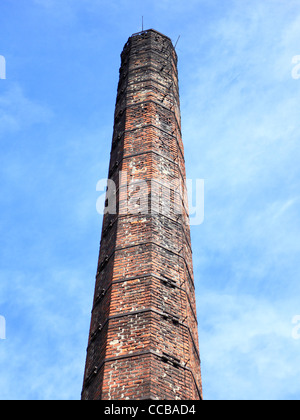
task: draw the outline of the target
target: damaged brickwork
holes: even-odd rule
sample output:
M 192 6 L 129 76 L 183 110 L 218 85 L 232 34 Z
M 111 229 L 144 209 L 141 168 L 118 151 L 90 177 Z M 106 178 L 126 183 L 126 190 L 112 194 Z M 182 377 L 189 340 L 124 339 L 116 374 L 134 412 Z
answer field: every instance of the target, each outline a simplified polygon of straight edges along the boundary
M 181 127 L 177 64 L 177 55 L 170 39 L 154 30 L 148 30 L 130 37 L 121 55 L 120 75 L 117 95 L 109 172 L 109 176 L 116 184 L 117 214 L 104 214 L 101 241 L 82 395 L 82 400 L 140 400 L 144 399 L 193 400 L 202 399 L 202 392 L 194 281 L 187 198 L 174 188 L 170 195 L 171 206 L 167 215 L 160 211 L 163 200 L 159 183 L 170 183 L 175 179 L 185 180 L 185 166 Z M 144 214 L 123 214 L 119 210 L 130 191 L 120 185 L 119 176 L 120 171 L 127 172 L 128 182 L 137 179 L 145 181 L 149 189 L 157 188 L 157 194 L 152 194 L 151 202 L 147 203 L 157 210 Z M 173 211 L 175 207 L 182 209 L 180 213 Z

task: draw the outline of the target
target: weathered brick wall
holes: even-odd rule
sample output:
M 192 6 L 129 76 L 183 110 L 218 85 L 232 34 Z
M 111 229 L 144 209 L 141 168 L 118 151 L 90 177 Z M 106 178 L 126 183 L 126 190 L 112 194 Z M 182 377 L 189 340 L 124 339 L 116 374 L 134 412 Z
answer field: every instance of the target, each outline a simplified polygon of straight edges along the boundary
M 181 129 L 177 66 L 177 56 L 170 39 L 155 31 L 149 30 L 132 36 L 128 41 L 121 55 L 120 77 L 117 96 L 109 175 L 116 185 L 117 214 L 105 213 L 104 218 L 93 306 L 82 398 L 88 399 L 201 399 L 202 395 L 195 295 L 187 199 L 184 189 L 178 187 L 185 182 L 185 165 Z M 143 180 L 143 195 L 132 206 L 127 205 L 138 190 L 130 183 Z M 127 175 L 120 182 L 120 172 Z

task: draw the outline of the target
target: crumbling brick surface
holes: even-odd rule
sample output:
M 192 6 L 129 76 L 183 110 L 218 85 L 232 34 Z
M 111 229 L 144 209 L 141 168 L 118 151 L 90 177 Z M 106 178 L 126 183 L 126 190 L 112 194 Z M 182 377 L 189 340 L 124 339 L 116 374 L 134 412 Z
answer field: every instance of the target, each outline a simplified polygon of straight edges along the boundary
M 202 399 L 202 393 L 195 295 L 187 199 L 184 189 L 179 188 L 177 183 L 185 184 L 185 165 L 181 129 L 177 65 L 177 55 L 170 39 L 154 30 L 148 30 L 130 37 L 121 55 L 120 77 L 116 103 L 109 176 L 116 184 L 117 214 L 106 213 L 104 217 L 93 305 L 82 396 L 85 400 L 106 399 L 112 400 L 123 399 L 167 399 L 171 400 Z M 128 184 L 141 179 L 146 192 L 137 204 L 142 204 L 147 211 L 128 212 L 128 201 L 133 192 Z M 120 173 L 126 173 L 126 182 L 121 181 Z

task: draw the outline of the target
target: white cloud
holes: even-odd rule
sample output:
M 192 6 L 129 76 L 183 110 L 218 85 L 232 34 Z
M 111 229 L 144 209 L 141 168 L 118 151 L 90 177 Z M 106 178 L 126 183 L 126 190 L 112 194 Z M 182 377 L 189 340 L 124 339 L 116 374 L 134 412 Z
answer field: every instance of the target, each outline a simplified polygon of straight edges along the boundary
M 40 104 L 28 98 L 24 93 L 22 88 L 17 84 L 13 85 L 10 85 L 6 91 L 0 95 L 0 138 L 7 132 L 15 132 L 29 127 L 38 123 L 45 123 L 49 122 L 53 115 L 53 112 L 45 105 Z
M 188 178 L 205 178 L 205 219 L 203 225 L 192 229 L 195 273 L 198 295 L 199 318 L 204 390 L 206 398 L 233 399 L 260 398 L 273 399 L 296 398 L 299 394 L 299 341 L 291 340 L 292 317 L 299 312 L 299 235 L 299 114 L 297 106 L 300 86 L 291 76 L 291 57 L 299 52 L 295 48 L 300 35 L 299 14 L 293 12 L 294 1 L 288 5 L 275 1 L 245 5 L 236 1 L 236 6 L 206 26 L 195 44 L 188 41 L 182 51 L 183 59 L 181 77 L 185 93 L 182 97 L 183 135 L 185 146 Z M 196 29 L 188 36 L 197 36 Z
M 207 399 L 280 399 L 286 396 L 294 397 L 298 390 L 298 379 L 300 372 L 300 358 L 299 354 L 300 342 L 292 339 L 292 324 L 293 310 L 299 306 L 296 298 L 293 302 L 287 301 L 278 303 L 250 295 L 234 294 L 219 294 L 211 290 L 205 292 L 198 296 L 198 304 L 200 328 L 200 349 L 202 356 L 203 381 L 205 385 L 204 391 Z
M 7 320 L 7 340 L 0 342 L 0 398 L 79 398 L 81 386 L 101 223 L 95 207 L 97 197 L 96 182 L 107 175 L 112 126 L 101 106 L 107 106 L 106 90 L 96 90 L 94 84 L 105 85 L 111 74 L 109 54 L 119 57 L 123 41 L 139 28 L 142 13 L 147 24 L 173 37 L 181 36 L 178 48 L 183 128 L 188 178 L 205 178 L 205 224 L 193 228 L 193 245 L 198 304 L 204 395 L 208 398 L 286 398 L 299 395 L 299 341 L 291 340 L 292 318 L 298 313 L 299 279 L 299 96 L 300 82 L 292 79 L 292 57 L 299 54 L 299 0 L 244 1 L 194 1 L 186 5 L 165 0 L 159 3 L 58 0 L 34 0 L 35 7 L 26 9 L 31 21 L 25 22 L 16 38 L 11 35 L 11 44 L 15 46 L 24 32 L 24 44 L 36 46 L 29 26 L 41 21 L 45 31 L 40 41 L 43 49 L 43 58 L 31 48 L 32 67 L 54 54 L 67 68 L 74 69 L 74 57 L 86 57 L 96 49 L 101 58 L 91 62 L 97 78 L 84 77 L 86 100 L 81 108 L 72 105 L 81 99 L 71 93 L 61 106 L 61 96 L 43 89 L 45 97 L 31 96 L 29 79 L 25 89 L 6 80 L 0 96 L 0 138 L 11 132 L 25 141 L 17 152 L 8 141 L 2 149 L 1 248 L 3 266 L 0 277 L 0 314 Z M 92 130 L 82 128 L 88 121 L 89 105 L 95 108 L 100 107 Z M 45 124 L 51 120 L 52 112 L 47 106 L 47 99 L 62 112 L 52 126 Z M 45 125 L 43 142 L 33 128 L 40 123 Z M 56 53 L 57 42 L 63 42 L 66 48 Z M 83 109 L 87 111 L 79 122 L 76 117 Z M 70 77 L 69 89 L 76 85 Z
M 89 313 L 86 309 L 91 303 L 93 282 L 91 273 L 84 273 L 79 270 L 63 268 L 59 270 L 55 268 L 45 267 L 44 273 L 31 271 L 20 272 L 11 270 L 1 270 L 0 307 L 4 314 L 7 323 L 6 340 L 0 343 L 0 363 L 2 375 L 0 381 L 0 399 L 79 399 L 81 390 L 85 359 L 85 349 L 87 344 L 89 323 Z M 86 278 L 92 279 L 86 283 Z

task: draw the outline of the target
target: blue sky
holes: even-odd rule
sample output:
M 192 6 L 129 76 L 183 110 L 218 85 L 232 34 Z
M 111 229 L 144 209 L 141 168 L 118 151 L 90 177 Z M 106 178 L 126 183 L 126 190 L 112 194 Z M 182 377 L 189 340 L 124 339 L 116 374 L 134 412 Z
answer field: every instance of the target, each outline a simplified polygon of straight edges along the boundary
M 2 0 L 0 7 L 0 54 L 6 58 L 6 80 L 0 80 L 0 213 L 0 316 L 6 319 L 6 340 L 0 340 L 0 399 L 80 399 L 102 218 L 96 211 L 97 181 L 107 176 L 121 50 L 130 35 L 141 30 L 141 16 L 144 15 L 144 27 L 157 29 L 175 40 L 181 35 L 178 46 L 182 125 L 188 179 L 205 179 L 205 219 L 202 225 L 192 227 L 193 254 L 197 296 L 204 397 L 208 399 L 300 399 L 300 341 L 292 337 L 292 318 L 300 314 L 299 253 L 300 249 L 299 106 L 300 80 L 292 77 L 292 58 L 300 54 L 300 9 L 298 0 L 191 0 L 129 1 L 77 0 Z

